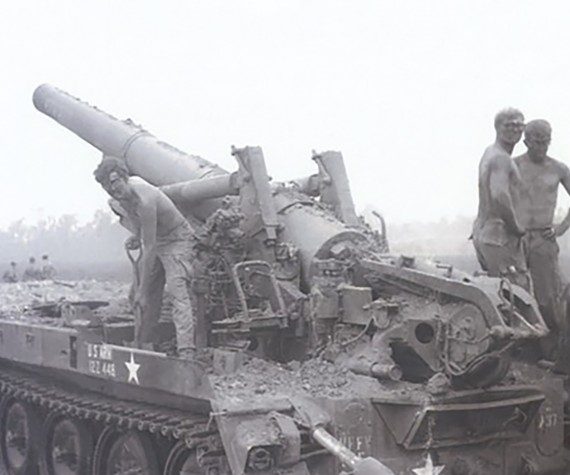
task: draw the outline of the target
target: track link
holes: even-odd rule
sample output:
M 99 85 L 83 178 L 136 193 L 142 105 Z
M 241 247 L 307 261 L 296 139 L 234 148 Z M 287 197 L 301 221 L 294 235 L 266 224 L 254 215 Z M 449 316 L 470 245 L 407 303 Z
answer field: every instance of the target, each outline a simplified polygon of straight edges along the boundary
M 178 410 L 140 402 L 116 399 L 102 394 L 65 388 L 58 384 L 36 375 L 31 375 L 11 369 L 7 370 L 3 368 L 0 373 L 0 395 L 9 397 L 32 404 L 49 412 L 55 412 L 83 420 L 100 423 L 106 426 L 113 426 L 119 430 L 136 430 L 184 441 L 189 448 L 196 447 L 202 441 L 217 434 L 215 422 L 202 415 L 192 414 Z

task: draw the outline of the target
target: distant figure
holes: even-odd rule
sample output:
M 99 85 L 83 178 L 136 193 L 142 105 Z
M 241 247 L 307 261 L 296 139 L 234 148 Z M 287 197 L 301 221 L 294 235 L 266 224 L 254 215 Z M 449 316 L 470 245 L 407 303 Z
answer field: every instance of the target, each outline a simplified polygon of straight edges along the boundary
M 18 282 L 18 277 L 16 268 L 17 266 L 16 262 L 11 261 L 10 266 L 11 266 L 3 275 L 3 281 L 7 283 L 14 283 Z
M 516 109 L 509 108 L 498 113 L 495 118 L 496 141 L 485 150 L 479 165 L 479 203 L 478 214 L 473 227 L 473 242 L 480 265 L 490 276 L 506 278 L 530 291 L 530 278 L 528 272 L 521 239 L 524 234 L 524 228 L 516 217 L 512 193 L 512 189 L 520 180 L 517 169 L 511 157 L 514 146 L 520 140 L 524 127 L 524 115 Z
M 40 276 L 40 272 L 38 268 L 36 266 L 36 261 L 34 257 L 30 257 L 29 260 L 28 266 L 26 268 L 22 277 L 22 281 L 32 281 L 39 280 Z
M 570 169 L 563 163 L 547 155 L 551 137 L 551 126 L 546 120 L 532 120 L 525 128 L 525 141 L 528 151 L 515 159 L 521 178 L 520 201 L 517 205 L 521 225 L 527 230 L 524 239 L 526 256 L 533 283 L 534 291 L 541 312 L 554 338 L 565 328 L 561 298 L 563 284 L 558 263 L 559 249 L 556 239 L 567 231 L 570 226 L 570 211 L 559 225 L 553 223 L 557 200 L 558 188 L 560 183 L 569 195 L 570 193 Z
M 180 358 L 192 359 L 195 354 L 195 323 L 196 317 L 193 312 L 191 286 L 193 274 L 192 261 L 193 252 L 191 244 L 194 234 L 193 229 L 173 203 L 161 190 L 138 177 L 130 177 L 123 161 L 113 157 L 105 157 L 95 171 L 95 178 L 111 196 L 115 200 L 114 209 L 126 213 L 120 223 L 134 234 L 128 239 L 127 247 L 132 250 L 141 247 L 142 256 L 139 266 L 140 278 L 134 294 L 134 307 L 140 309 L 142 316 L 137 319 L 136 336 L 139 347 L 146 343 L 156 343 L 156 329 L 160 314 L 163 289 L 172 297 L 172 317 L 176 330 L 177 348 Z
M 53 280 L 56 274 L 56 270 L 54 266 L 50 263 L 48 254 L 44 254 L 42 257 L 41 280 Z

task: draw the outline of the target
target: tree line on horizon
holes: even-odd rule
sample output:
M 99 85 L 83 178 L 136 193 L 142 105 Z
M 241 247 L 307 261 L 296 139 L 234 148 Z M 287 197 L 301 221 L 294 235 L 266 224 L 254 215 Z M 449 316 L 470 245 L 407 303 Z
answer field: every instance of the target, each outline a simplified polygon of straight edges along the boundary
M 7 263 L 14 261 L 21 265 L 25 265 L 31 256 L 38 259 L 44 254 L 49 254 L 51 262 L 67 264 L 74 263 L 111 262 L 125 259 L 123 243 L 128 235 L 111 212 L 99 210 L 88 223 L 80 224 L 76 216 L 69 214 L 63 215 L 57 218 L 47 218 L 30 225 L 23 219 L 14 222 L 6 228 L 0 231 L 0 262 Z
M 44 254 L 48 254 L 51 260 L 56 266 L 105 264 L 128 265 L 123 244 L 129 233 L 121 227 L 115 216 L 108 210 L 97 210 L 90 221 L 80 224 L 76 216 L 68 214 L 55 218 L 47 218 L 32 224 L 26 223 L 23 219 L 15 222 L 0 231 L 0 262 L 5 266 L 11 261 L 17 262 L 19 267 L 24 268 L 31 255 L 38 259 Z M 392 252 L 433 257 L 442 256 L 459 256 L 474 260 L 473 244 L 469 241 L 473 218 L 464 216 L 458 216 L 453 218 L 445 218 L 432 222 L 414 222 L 392 225 L 387 222 L 388 236 Z M 570 254 L 570 232 L 559 240 L 561 254 Z

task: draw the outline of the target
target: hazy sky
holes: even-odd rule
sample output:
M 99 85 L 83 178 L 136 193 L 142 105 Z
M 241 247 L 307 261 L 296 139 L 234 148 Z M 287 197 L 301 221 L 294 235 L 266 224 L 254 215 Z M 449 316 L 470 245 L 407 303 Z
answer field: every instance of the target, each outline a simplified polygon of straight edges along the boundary
M 4 3 L 0 15 L 0 58 L 2 65 L 0 96 L 0 150 L 2 154 L 0 227 L 24 216 L 29 221 L 70 212 L 88 220 L 96 209 L 105 207 L 106 197 L 91 175 L 100 158 L 98 151 L 34 109 L 30 98 L 36 86 L 47 81 L 121 118 L 131 118 L 166 142 L 234 170 L 229 146 L 262 145 L 270 174 L 278 181 L 314 172 L 311 151 L 342 150 L 358 208 L 373 203 L 391 221 L 431 220 L 476 213 L 476 168 L 483 149 L 494 140 L 493 115 L 504 106 L 520 107 L 528 118 L 547 118 L 553 125 L 552 155 L 570 163 L 570 12 L 569 2 L 507 1 L 332 1 L 212 1 L 38 1 L 21 1 Z

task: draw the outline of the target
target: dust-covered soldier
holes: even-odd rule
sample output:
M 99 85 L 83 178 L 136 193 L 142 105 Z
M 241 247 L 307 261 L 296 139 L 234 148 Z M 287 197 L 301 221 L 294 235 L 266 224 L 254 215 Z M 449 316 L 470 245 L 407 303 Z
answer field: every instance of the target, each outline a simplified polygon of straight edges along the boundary
M 49 256 L 45 253 L 42 257 L 42 267 L 40 272 L 42 281 L 43 280 L 53 280 L 56 275 L 56 271 L 55 267 L 51 264 L 49 260 Z
M 139 266 L 139 282 L 134 291 L 133 304 L 141 309 L 142 315 L 138 324 L 138 344 L 155 343 L 157 325 L 159 320 L 163 289 L 170 295 L 172 303 L 172 317 L 176 331 L 178 355 L 184 358 L 192 358 L 195 353 L 195 317 L 192 309 L 191 292 L 191 281 L 193 273 L 191 262 L 193 231 L 190 225 L 173 203 L 161 190 L 138 177 L 129 176 L 127 168 L 123 161 L 106 155 L 94 173 L 96 179 L 126 213 L 126 218 L 120 221 L 133 234 L 126 244 L 132 249 L 141 246 L 142 254 Z
M 527 230 L 524 239 L 527 262 L 533 282 L 534 292 L 542 314 L 553 335 L 564 329 L 563 312 L 561 305 L 562 281 L 558 262 L 559 250 L 556 238 L 564 234 L 570 226 L 570 211 L 559 225 L 553 224 L 557 201 L 558 188 L 560 183 L 570 195 L 570 169 L 563 163 L 547 155 L 552 133 L 550 124 L 544 120 L 533 120 L 526 125 L 524 133 L 524 142 L 528 151 L 515 159 L 521 178 L 520 197 L 517 205 L 521 225 Z
M 513 194 L 519 180 L 518 171 L 511 157 L 513 149 L 521 138 L 524 127 L 524 116 L 520 111 L 510 108 L 498 113 L 495 118 L 496 141 L 485 150 L 480 162 L 478 179 L 479 201 L 478 214 L 473 227 L 473 242 L 480 265 L 490 276 L 507 278 L 512 282 L 530 290 L 530 282 L 521 240 L 524 230 L 516 215 Z
M 22 281 L 33 281 L 41 279 L 41 271 L 37 268 L 36 264 L 36 260 L 33 256 L 29 258 L 28 265 L 24 271 L 22 278 Z
M 6 270 L 4 274 L 3 275 L 3 281 L 7 283 L 14 283 L 18 282 L 17 266 L 16 262 L 12 261 L 10 264 L 10 269 Z

